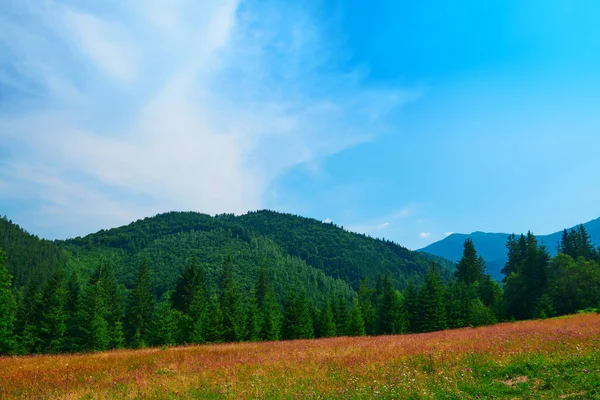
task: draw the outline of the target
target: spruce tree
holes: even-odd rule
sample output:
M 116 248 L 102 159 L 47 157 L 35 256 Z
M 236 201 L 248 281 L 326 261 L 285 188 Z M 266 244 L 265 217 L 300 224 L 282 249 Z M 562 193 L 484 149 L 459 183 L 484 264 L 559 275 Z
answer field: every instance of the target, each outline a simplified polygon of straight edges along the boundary
M 261 340 L 273 341 L 281 339 L 281 330 L 282 318 L 281 309 L 276 299 L 273 289 L 271 287 L 265 296 L 262 309 L 263 311 L 263 316 L 261 320 L 262 324 L 261 331 Z
M 530 318 L 534 313 L 535 304 L 546 290 L 547 278 L 547 272 L 549 264 L 549 256 L 544 246 L 538 246 L 536 237 L 530 232 L 527 233 L 527 256 L 523 263 L 520 276 L 524 285 L 523 291 L 525 295 L 522 306 L 525 311 L 525 317 Z
M 446 329 L 446 321 L 444 299 L 444 290 L 439 271 L 435 263 L 432 263 L 430 268 L 425 278 L 424 284 L 419 293 L 419 307 L 422 314 L 420 328 L 420 332 L 431 332 Z
M 206 326 L 206 321 L 208 309 L 208 301 L 202 280 L 197 283 L 191 305 L 189 308 L 189 312 L 186 316 L 189 322 L 186 330 L 188 331 L 185 340 L 194 343 L 202 343 L 206 342 L 206 334 L 205 330 Z
M 198 265 L 196 258 L 191 258 L 185 266 L 181 274 L 177 279 L 175 290 L 171 296 L 173 308 L 184 313 L 188 313 L 194 297 L 198 285 L 203 285 L 204 277 Z
M 171 294 L 168 291 L 164 296 L 162 301 L 155 307 L 155 312 L 152 319 L 151 338 L 151 343 L 155 345 L 164 346 L 172 346 L 176 344 L 176 340 L 179 335 L 177 331 L 178 329 L 177 311 L 172 308 Z
M 48 353 L 55 353 L 63 349 L 64 343 L 63 343 L 67 328 L 66 324 L 67 314 L 65 310 L 67 295 L 65 284 L 65 272 L 60 268 L 55 270 L 46 284 L 42 293 L 41 302 L 42 316 L 39 329 L 40 347 L 38 351 Z
M 360 305 L 357 299 L 354 299 L 351 314 L 349 321 L 348 328 L 347 332 L 349 336 L 365 336 L 366 334 L 364 320 L 362 314 Z
M 325 338 L 334 337 L 336 336 L 336 326 L 330 301 L 327 301 L 323 310 L 321 314 L 320 331 L 320 336 Z
M 375 293 L 374 289 L 370 287 L 368 276 L 364 279 L 360 283 L 358 294 L 358 300 L 361 307 L 361 311 L 365 322 L 365 328 L 368 335 L 372 335 L 375 334 L 377 321 L 377 316 L 376 309 L 374 305 Z
M 108 312 L 106 317 L 108 325 L 109 348 L 113 349 L 122 348 L 125 343 L 125 339 L 123 322 L 124 310 L 124 295 L 120 286 L 117 281 L 112 264 L 105 260 L 101 260 L 101 267 L 99 271 L 100 275 L 101 284 L 103 288 L 104 301 L 108 308 Z
M 419 300 L 418 292 L 413 280 L 411 279 L 408 283 L 403 293 L 403 304 L 404 312 L 406 316 L 407 320 L 407 332 L 413 333 L 417 333 L 420 328 L 420 321 Z
M 253 342 L 259 341 L 261 338 L 262 320 L 262 316 L 259 311 L 257 302 L 256 293 L 254 289 L 252 289 L 246 303 L 245 310 L 247 326 L 246 329 L 246 335 L 245 340 Z
M 314 328 L 307 297 L 304 290 L 300 289 L 298 294 L 294 291 L 289 291 L 284 307 L 284 321 L 283 330 L 285 339 L 308 339 L 314 337 Z
M 103 285 L 100 276 L 102 275 L 97 272 L 90 277 L 90 280 L 83 293 L 81 304 L 78 314 L 78 324 L 81 335 L 81 350 L 105 350 L 110 348 L 110 342 L 109 327 L 107 319 L 109 312 Z
M 6 265 L 6 255 L 0 248 L 0 355 L 4 355 L 12 353 L 15 347 L 15 342 L 14 329 L 16 313 L 16 302 L 11 290 L 11 282 L 12 278 L 9 274 Z
M 206 325 L 204 329 L 206 341 L 210 343 L 220 343 L 224 341 L 223 313 L 222 312 L 217 295 L 213 294 L 210 298 L 208 305 L 206 316 Z
M 18 339 L 18 352 L 21 354 L 29 354 L 34 352 L 38 348 L 39 336 L 39 327 L 41 319 L 41 308 L 40 304 L 41 298 L 41 291 L 37 280 L 30 280 L 25 288 L 24 294 L 18 307 L 16 325 L 16 331 Z
M 340 293 L 338 295 L 333 303 L 333 311 L 334 319 L 336 326 L 336 336 L 344 336 L 347 334 L 347 330 L 349 317 L 349 313 L 347 300 Z
M 485 267 L 485 263 L 482 257 L 478 256 L 474 244 L 470 238 L 464 242 L 463 256 L 457 265 L 457 267 L 455 275 L 458 280 L 469 285 L 479 281 L 482 279 Z
M 127 312 L 127 337 L 129 342 L 133 347 L 138 348 L 144 347 L 149 344 L 149 340 L 152 318 L 154 312 L 155 302 L 149 268 L 145 259 L 141 264 L 138 273 L 136 281 L 130 295 Z
M 380 293 L 378 294 L 379 300 L 378 305 L 377 334 L 388 335 L 396 333 L 395 331 L 396 319 L 400 311 L 396 295 L 396 293 L 389 275 L 385 275 L 382 280 L 382 284 L 380 286 Z
M 243 306 L 242 299 L 237 282 L 233 274 L 233 266 L 229 256 L 225 261 L 223 267 L 223 273 L 221 281 L 221 304 L 223 315 L 224 340 L 227 342 L 243 341 L 246 336 L 246 323 L 245 316 L 243 312 Z
M 74 352 L 80 349 L 81 342 L 81 333 L 79 329 L 79 322 L 78 315 L 80 303 L 80 294 L 81 290 L 79 282 L 79 278 L 77 272 L 72 272 L 66 285 L 66 301 L 65 305 L 66 321 L 66 328 L 65 337 L 62 350 L 68 352 Z

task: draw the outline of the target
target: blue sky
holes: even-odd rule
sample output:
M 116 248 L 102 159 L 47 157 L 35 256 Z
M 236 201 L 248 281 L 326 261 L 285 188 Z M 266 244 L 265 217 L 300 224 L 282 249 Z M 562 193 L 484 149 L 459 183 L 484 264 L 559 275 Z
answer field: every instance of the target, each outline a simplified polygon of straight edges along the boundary
M 349 229 L 391 239 L 410 248 L 420 248 L 453 232 L 489 231 L 550 233 L 600 216 L 600 156 L 600 32 L 597 28 L 600 5 L 595 1 L 528 0 L 446 1 L 303 1 L 299 2 L 227 0 L 185 1 L 46 1 L 39 4 L 10 0 L 0 4 L 0 211 L 30 231 L 48 239 L 70 237 L 127 223 L 138 218 L 170 210 L 193 210 L 214 214 L 267 208 L 330 220 Z

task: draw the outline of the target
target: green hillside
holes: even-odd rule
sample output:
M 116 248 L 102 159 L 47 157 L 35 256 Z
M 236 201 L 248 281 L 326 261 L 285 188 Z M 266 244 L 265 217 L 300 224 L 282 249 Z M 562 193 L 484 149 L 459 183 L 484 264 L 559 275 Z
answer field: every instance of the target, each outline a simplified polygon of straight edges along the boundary
M 361 280 L 368 276 L 373 283 L 380 274 L 388 274 L 397 288 L 401 290 L 409 279 L 421 283 L 431 261 L 432 256 L 416 253 L 394 243 L 346 231 L 340 227 L 313 219 L 269 211 L 258 211 L 239 216 L 228 214 L 214 216 L 193 212 L 170 212 L 136 221 L 127 225 L 63 241 L 46 241 L 29 234 L 4 217 L 0 223 L 0 247 L 7 251 L 9 272 L 14 276 L 13 286 L 25 286 L 29 279 L 44 282 L 58 265 L 77 272 L 84 279 L 92 274 L 101 261 L 109 263 L 114 269 L 117 280 L 127 288 L 132 288 L 139 264 L 146 259 L 151 272 L 154 291 L 157 298 L 174 287 L 178 275 L 189 260 L 196 259 L 206 275 L 209 285 L 215 285 L 224 259 L 230 256 L 235 274 L 243 288 L 250 288 L 258 270 L 264 266 L 273 280 L 277 295 L 281 298 L 292 287 L 304 286 L 308 295 L 319 303 L 333 293 L 342 293 L 349 298 L 354 296 Z M 449 277 L 453 264 L 444 259 L 433 257 L 440 264 L 443 276 Z

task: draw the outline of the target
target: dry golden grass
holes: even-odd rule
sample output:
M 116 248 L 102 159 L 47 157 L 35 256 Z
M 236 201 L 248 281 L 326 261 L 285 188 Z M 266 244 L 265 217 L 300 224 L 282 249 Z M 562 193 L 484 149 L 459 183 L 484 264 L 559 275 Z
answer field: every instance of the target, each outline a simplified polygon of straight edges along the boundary
M 246 343 L 182 347 L 167 349 L 125 350 L 93 354 L 15 357 L 0 358 L 0 398 L 165 398 L 169 397 L 220 398 L 375 398 L 470 398 L 511 397 L 535 391 L 535 398 L 557 398 L 562 395 L 577 398 L 593 398 L 595 378 L 600 386 L 600 314 L 585 314 L 567 318 L 502 324 L 474 329 L 464 329 L 426 334 L 359 338 L 341 338 L 261 343 Z

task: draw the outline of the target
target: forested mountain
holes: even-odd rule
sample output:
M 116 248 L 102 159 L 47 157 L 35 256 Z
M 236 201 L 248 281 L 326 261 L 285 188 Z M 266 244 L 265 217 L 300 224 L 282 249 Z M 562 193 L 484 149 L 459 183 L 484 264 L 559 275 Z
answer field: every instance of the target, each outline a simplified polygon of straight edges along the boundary
M 502 279 L 502 275 L 501 270 L 507 260 L 507 250 L 506 245 L 509 235 L 505 233 L 496 233 L 474 232 L 470 234 L 461 234 L 455 233 L 439 241 L 429 245 L 419 250 L 419 252 L 423 252 L 441 257 L 456 262 L 462 257 L 463 245 L 466 239 L 471 239 L 475 245 L 479 254 L 483 257 L 486 262 L 488 272 L 497 280 Z M 552 234 L 537 236 L 539 243 L 544 245 L 551 256 L 558 254 L 558 246 L 564 231 L 560 231 Z M 591 239 L 591 243 L 597 247 L 600 246 L 600 218 L 599 218 L 583 224 Z M 567 229 L 570 231 L 577 227 Z
M 261 211 L 239 216 L 174 212 L 148 218 L 117 228 L 65 241 L 49 242 L 28 234 L 5 218 L 0 224 L 4 249 L 0 249 L 0 354 L 51 353 L 183 344 L 290 339 L 340 336 L 414 333 L 489 324 L 502 320 L 547 317 L 600 306 L 600 255 L 583 226 L 561 233 L 559 255 L 552 258 L 533 234 L 508 237 L 506 245 L 509 256 L 502 269 L 503 287 L 490 277 L 472 239 L 464 241 L 462 255 L 456 265 L 402 248 L 396 244 L 345 231 L 340 227 L 315 220 L 267 211 Z
M 54 242 L 43 240 L 25 231 L 18 225 L 14 223 L 6 217 L 0 217 L 0 249 L 4 249 L 8 253 L 6 262 L 9 274 L 13 275 L 13 284 L 18 287 L 26 285 L 29 281 L 45 281 L 56 267 L 64 265 L 66 261 L 66 255 Z

